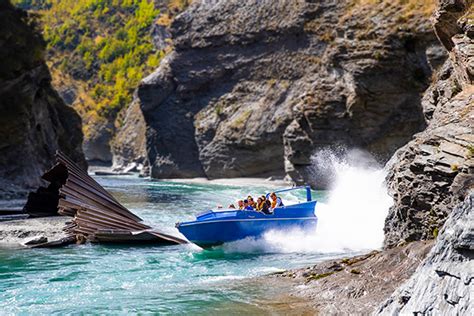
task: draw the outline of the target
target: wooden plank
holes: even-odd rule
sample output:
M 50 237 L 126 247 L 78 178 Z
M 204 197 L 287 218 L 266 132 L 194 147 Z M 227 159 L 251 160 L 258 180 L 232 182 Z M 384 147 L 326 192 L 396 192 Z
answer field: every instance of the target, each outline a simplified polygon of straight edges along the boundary
M 82 236 L 92 242 L 135 243 L 150 243 L 162 245 L 167 244 L 177 244 L 186 243 L 185 240 L 157 231 L 153 231 L 150 226 L 142 223 L 142 219 L 123 206 L 119 201 L 68 157 L 62 153 L 58 151 L 56 155 L 57 159 L 57 164 L 43 175 L 43 179 L 60 186 L 58 200 L 55 191 L 51 193 L 52 197 L 59 201 L 52 208 L 57 208 L 58 214 L 67 215 L 73 217 L 72 221 L 66 224 L 63 229 L 68 235 L 70 241 L 74 240 L 83 241 Z M 54 241 L 49 246 L 60 245 L 61 241 Z

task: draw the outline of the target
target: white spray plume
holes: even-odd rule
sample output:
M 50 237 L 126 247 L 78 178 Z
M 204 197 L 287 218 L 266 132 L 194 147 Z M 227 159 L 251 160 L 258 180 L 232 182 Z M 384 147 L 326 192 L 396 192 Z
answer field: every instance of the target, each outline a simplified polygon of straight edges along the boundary
M 325 150 L 313 155 L 313 164 L 320 170 L 333 174 L 326 203 L 318 202 L 316 208 L 316 214 L 318 218 L 318 226 L 315 232 L 304 232 L 299 230 L 285 231 L 271 231 L 265 234 L 263 239 L 257 240 L 243 240 L 226 246 L 225 250 L 252 252 L 258 251 L 275 252 L 305 252 L 328 253 L 351 251 L 358 251 L 381 248 L 383 241 L 383 228 L 386 215 L 394 200 L 388 195 L 384 182 L 385 171 L 367 154 L 358 150 L 344 151 L 342 155 L 329 150 Z

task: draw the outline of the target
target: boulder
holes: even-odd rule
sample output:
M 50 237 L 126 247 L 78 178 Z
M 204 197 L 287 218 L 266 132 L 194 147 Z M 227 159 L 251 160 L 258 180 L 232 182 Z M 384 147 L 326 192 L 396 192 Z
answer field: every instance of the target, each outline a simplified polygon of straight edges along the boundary
M 48 238 L 47 238 L 44 236 L 36 236 L 28 238 L 23 242 L 24 247 L 25 246 L 29 246 L 41 244 L 48 242 Z
M 89 123 L 87 136 L 84 141 L 83 148 L 85 156 L 88 161 L 95 162 L 101 164 L 105 163 L 108 164 L 112 162 L 111 143 L 113 135 L 115 132 L 115 127 L 112 119 L 108 119 L 102 118 L 103 119 L 98 119 L 93 122 Z

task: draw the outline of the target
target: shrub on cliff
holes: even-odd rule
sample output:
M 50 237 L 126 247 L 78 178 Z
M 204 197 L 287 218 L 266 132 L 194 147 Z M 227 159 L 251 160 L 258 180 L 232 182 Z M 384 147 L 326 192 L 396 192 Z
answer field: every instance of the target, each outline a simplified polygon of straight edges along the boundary
M 85 137 L 90 133 L 89 128 L 98 120 L 114 120 L 117 112 L 131 102 L 133 91 L 143 77 L 157 67 L 164 53 L 153 46 L 151 30 L 160 11 L 158 5 L 165 10 L 168 17 L 178 12 L 187 5 L 188 1 L 180 0 L 164 1 L 158 4 L 151 0 L 13 0 L 13 3 L 22 8 L 39 13 L 44 37 L 48 45 L 48 60 L 55 80 L 63 86 L 72 86 L 79 91 L 74 103 L 83 118 Z

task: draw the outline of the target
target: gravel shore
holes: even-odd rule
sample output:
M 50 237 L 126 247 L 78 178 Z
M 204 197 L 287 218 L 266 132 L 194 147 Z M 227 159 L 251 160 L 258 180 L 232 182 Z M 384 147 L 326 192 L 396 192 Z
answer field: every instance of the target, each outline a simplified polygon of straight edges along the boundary
M 62 216 L 56 216 L 52 217 L 35 218 L 9 221 L 0 223 L 0 247 L 5 246 L 12 246 L 14 247 L 20 245 L 29 238 L 39 236 L 44 236 L 50 241 L 57 240 L 65 237 L 65 233 L 62 230 L 66 223 L 72 219 Z

